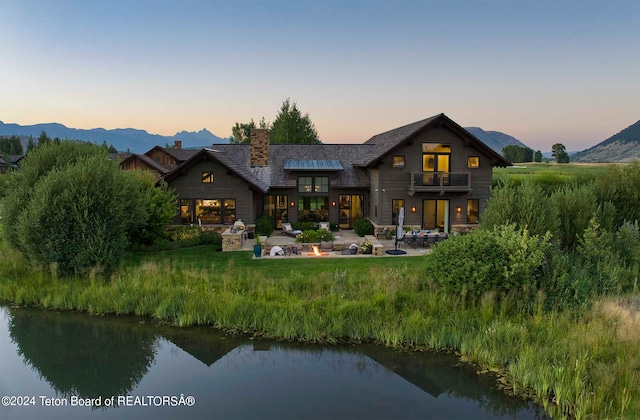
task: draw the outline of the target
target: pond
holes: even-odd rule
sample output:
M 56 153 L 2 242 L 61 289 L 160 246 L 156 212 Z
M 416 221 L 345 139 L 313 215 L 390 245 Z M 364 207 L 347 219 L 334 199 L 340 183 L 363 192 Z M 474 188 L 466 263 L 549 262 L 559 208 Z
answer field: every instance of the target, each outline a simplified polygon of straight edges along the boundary
M 371 344 L 323 346 L 251 339 L 244 336 L 231 336 L 210 327 L 176 328 L 142 318 L 114 317 L 92 317 L 85 314 L 0 306 L 0 419 L 58 418 L 63 419 L 253 418 L 257 419 L 316 418 L 348 419 L 431 418 L 546 418 L 542 409 L 523 399 L 508 396 L 496 388 L 496 378 L 486 375 L 478 375 L 468 366 L 459 364 L 455 356 L 439 353 L 404 352 Z

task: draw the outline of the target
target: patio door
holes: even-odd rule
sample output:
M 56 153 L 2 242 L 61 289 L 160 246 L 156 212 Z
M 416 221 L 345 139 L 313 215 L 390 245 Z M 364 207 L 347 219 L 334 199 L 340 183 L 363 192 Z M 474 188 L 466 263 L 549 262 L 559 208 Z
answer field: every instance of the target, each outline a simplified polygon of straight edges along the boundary
M 355 220 L 363 217 L 363 195 L 339 195 L 339 228 L 352 228 Z
M 431 230 L 437 229 L 441 232 L 448 232 L 449 222 L 449 200 L 424 199 L 423 202 L 423 228 Z

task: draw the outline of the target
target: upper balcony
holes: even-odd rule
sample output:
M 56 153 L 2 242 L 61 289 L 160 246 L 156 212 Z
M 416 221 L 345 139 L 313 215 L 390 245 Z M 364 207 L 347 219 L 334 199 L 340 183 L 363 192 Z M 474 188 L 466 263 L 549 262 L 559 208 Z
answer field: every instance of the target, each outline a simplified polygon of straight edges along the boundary
M 471 191 L 471 178 L 470 173 L 433 172 L 409 172 L 410 180 L 409 186 L 407 187 L 409 195 L 413 195 L 417 192 L 467 192 Z

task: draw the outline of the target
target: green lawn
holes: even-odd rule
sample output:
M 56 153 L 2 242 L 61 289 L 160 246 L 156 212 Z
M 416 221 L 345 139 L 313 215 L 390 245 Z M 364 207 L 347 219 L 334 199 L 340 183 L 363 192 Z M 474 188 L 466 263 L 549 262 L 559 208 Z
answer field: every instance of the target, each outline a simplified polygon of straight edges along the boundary
M 601 171 L 611 164 L 607 163 L 576 163 L 560 164 L 549 162 L 551 163 L 516 163 L 513 167 L 499 168 L 494 168 L 494 174 L 503 175 L 501 174 L 516 175 L 525 175 L 538 174 L 544 172 L 552 172 L 561 175 L 570 175 L 574 176 L 580 174 L 595 174 Z

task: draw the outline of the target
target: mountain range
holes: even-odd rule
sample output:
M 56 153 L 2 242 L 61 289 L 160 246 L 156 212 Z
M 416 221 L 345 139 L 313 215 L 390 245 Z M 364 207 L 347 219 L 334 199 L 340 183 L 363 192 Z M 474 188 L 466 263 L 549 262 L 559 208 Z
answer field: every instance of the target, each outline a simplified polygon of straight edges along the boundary
M 496 131 L 486 131 L 478 127 L 465 127 L 465 129 L 499 154 L 502 155 L 503 148 L 510 145 L 516 145 L 525 148 L 529 147 L 514 137 L 504 133 Z
M 5 123 L 0 120 L 0 136 L 32 136 L 35 140 L 44 130 L 49 138 L 72 139 L 86 141 L 100 144 L 104 142 L 115 147 L 119 151 L 129 150 L 134 153 L 143 153 L 158 145 L 173 145 L 175 140 L 181 140 L 183 148 L 202 147 L 207 147 L 213 144 L 221 144 L 228 143 L 229 139 L 216 136 L 206 129 L 195 132 L 181 131 L 172 136 L 164 136 L 156 134 L 151 134 L 144 130 L 128 128 L 107 130 L 102 128 L 86 129 L 69 128 L 59 123 L 50 123 L 22 126 L 18 124 Z
M 571 156 L 571 161 L 584 162 L 627 162 L 636 159 L 640 159 L 640 120 L 625 129 L 592 147 Z
M 134 153 L 143 153 L 158 145 L 173 145 L 175 140 L 181 140 L 183 148 L 209 147 L 213 144 L 228 144 L 229 139 L 216 136 L 206 129 L 195 132 L 181 131 L 172 136 L 164 136 L 156 134 L 151 134 L 146 131 L 132 128 L 107 130 L 102 128 L 88 129 L 90 130 L 70 128 L 58 123 L 51 123 L 22 126 L 18 124 L 0 122 L 0 136 L 9 136 L 13 135 L 22 136 L 25 150 L 27 141 L 30 135 L 35 139 L 44 131 L 51 138 L 71 139 L 94 142 L 99 144 L 105 142 L 109 145 L 113 145 L 118 151 L 125 151 L 129 150 Z M 502 155 L 502 149 L 509 145 L 527 146 L 517 139 L 507 134 L 496 131 L 486 131 L 478 127 L 465 128 L 498 153 Z

